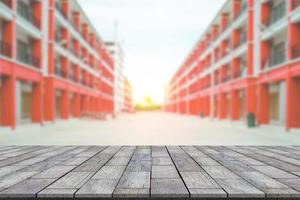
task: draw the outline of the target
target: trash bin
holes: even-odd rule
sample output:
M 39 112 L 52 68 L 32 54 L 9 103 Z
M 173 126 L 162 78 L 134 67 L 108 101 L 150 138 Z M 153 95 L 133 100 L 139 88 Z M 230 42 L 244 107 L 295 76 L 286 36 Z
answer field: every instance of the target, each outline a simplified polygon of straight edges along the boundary
M 249 128 L 251 128 L 255 127 L 255 117 L 254 113 L 249 113 L 247 116 L 247 124 Z

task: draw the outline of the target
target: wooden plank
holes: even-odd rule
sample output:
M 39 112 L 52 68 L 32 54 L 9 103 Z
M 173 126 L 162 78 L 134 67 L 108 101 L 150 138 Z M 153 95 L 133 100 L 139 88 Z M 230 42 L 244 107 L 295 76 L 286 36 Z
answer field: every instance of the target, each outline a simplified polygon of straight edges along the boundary
M 0 177 L 13 173 L 19 170 L 24 168 L 24 166 L 16 166 L 10 165 L 12 166 L 7 166 L 0 168 Z
M 104 166 L 91 178 L 94 179 L 120 179 L 120 178 L 124 172 L 126 168 L 126 166 Z
M 75 166 L 73 165 L 77 166 L 81 164 L 90 158 L 87 157 L 72 157 L 62 162 L 61 165 L 71 166 Z
M 242 172 L 239 174 L 242 178 L 246 180 L 252 184 L 256 187 L 262 190 L 264 189 L 273 188 L 288 188 L 286 185 L 282 184 L 274 179 L 271 178 L 261 173 L 256 171 L 251 171 L 253 172 Z
M 276 179 L 280 182 L 298 191 L 299 193 L 300 191 L 300 179 L 299 177 L 297 178 L 286 178 Z
M 132 188 L 139 189 L 149 189 L 150 187 L 150 172 L 129 172 L 125 171 L 117 187 L 118 188 L 123 188 L 128 189 Z
M 167 147 L 167 148 L 169 151 L 171 157 L 175 164 L 178 171 L 181 172 L 185 172 L 189 171 L 190 172 L 194 172 L 203 171 L 201 167 L 189 156 L 179 147 L 178 146 L 174 146 L 172 147 Z
M 74 172 L 72 171 L 61 178 L 46 188 L 57 189 L 78 189 L 92 176 L 91 172 Z
M 195 147 L 188 146 L 186 147 L 182 147 L 183 153 L 178 150 L 175 151 L 181 153 L 170 153 L 177 167 L 181 165 L 176 163 L 181 159 L 176 159 L 176 155 L 184 159 L 181 160 L 188 160 L 187 164 L 193 166 L 198 166 L 189 168 L 185 167 L 178 168 L 180 174 L 183 179 L 186 186 L 192 198 L 193 197 L 207 197 L 205 198 L 227 197 L 227 193 L 202 169 L 196 161 L 195 158 L 199 160 L 200 158 L 204 158 L 210 161 L 210 164 L 214 164 L 215 167 L 219 164 L 202 152 L 196 149 Z M 218 193 L 213 194 L 212 191 L 216 191 Z
M 75 172 L 90 172 L 95 173 L 105 164 L 111 159 L 112 156 L 119 151 L 121 147 L 117 146 L 110 146 L 99 153 L 95 155 L 85 162 L 81 164 L 81 165 L 74 169 Z
M 131 158 L 131 156 L 116 156 L 116 157 L 114 156 L 107 164 L 107 165 L 116 166 L 123 166 L 121 165 L 126 166 L 128 164 Z
M 169 166 L 171 165 L 172 167 L 173 163 L 172 160 L 168 157 L 152 157 L 152 165 L 165 166 Z
M 50 184 L 56 180 L 54 179 L 28 179 L 26 180 L 21 182 L 1 192 L 0 193 L 0 198 L 35 198 L 37 193 L 46 187 Z
M 240 178 L 236 178 L 238 179 L 216 179 L 217 183 L 225 190 L 230 198 L 264 198 L 265 196 L 264 192 L 261 191 L 242 179 Z
M 150 147 L 137 147 L 134 152 L 132 156 L 132 158 L 127 167 L 113 193 L 113 197 L 117 198 L 118 197 L 149 197 L 150 183 L 150 158 L 151 152 Z
M 57 189 L 47 188 L 43 190 L 37 194 L 37 197 L 40 198 L 72 198 L 74 197 L 74 193 L 78 190 L 76 189 Z
M 2 177 L 0 179 L 0 191 L 1 191 L 10 187 L 11 186 L 16 184 L 36 174 L 38 172 L 21 172 L 19 171 Z
M 220 186 L 207 174 L 203 172 L 182 172 L 180 173 L 188 189 L 215 189 L 219 188 L 220 190 Z
M 179 178 L 175 179 L 151 179 L 151 197 L 154 198 L 189 198 L 189 193 L 187 189 L 185 187 L 183 183 L 182 185 L 182 180 Z
M 298 178 L 299 177 L 295 175 L 282 170 L 272 166 L 268 165 L 266 166 L 252 166 L 253 168 L 262 173 L 267 175 L 268 176 L 272 178 L 278 179 L 283 178 L 290 179 L 294 178 Z
M 77 166 L 65 166 L 57 165 L 59 166 L 54 166 L 32 177 L 32 178 L 37 179 L 56 179 L 61 177 L 69 172 Z
M 227 197 L 227 193 L 222 189 L 217 189 L 213 188 L 205 189 L 201 188 L 198 188 L 194 189 L 189 189 L 191 199 L 192 198 L 205 198 L 203 199 L 209 198 L 216 199 L 225 198 Z
M 180 178 L 178 173 L 175 167 L 176 166 L 152 166 L 152 178 L 155 179 L 173 179 Z
M 193 158 L 198 165 L 203 166 L 212 166 L 221 165 L 218 162 L 211 158 L 207 155 L 204 153 L 200 151 L 196 148 L 192 146 L 184 146 L 186 147 L 182 147 L 182 148 L 187 154 Z
M 236 179 L 240 177 L 234 173 L 223 166 L 202 166 L 203 168 L 212 178 L 217 179 Z
M 106 165 L 101 168 L 95 175 L 76 192 L 75 196 L 79 198 L 89 198 L 93 197 L 106 198 L 112 197 L 112 195 L 120 179 L 126 168 L 127 163 L 128 163 L 134 151 L 135 147 L 122 147 L 111 159 L 110 161 L 106 163 Z M 123 161 L 119 162 L 118 163 L 117 159 L 121 159 Z M 125 160 L 121 158 L 126 158 Z M 118 165 L 118 164 L 122 164 L 123 165 Z
M 97 197 L 102 198 L 111 198 L 116 185 L 117 185 L 119 179 L 113 179 L 109 178 L 111 179 L 93 179 L 87 182 L 75 195 L 76 198 L 93 198 Z
M 300 172 L 300 167 L 277 159 L 275 158 L 270 157 L 263 155 L 262 155 L 257 152 L 249 150 L 251 148 L 247 147 L 241 147 L 239 148 L 227 147 L 233 149 L 238 152 L 242 152 L 245 148 L 249 152 L 247 155 L 247 156 L 259 161 L 275 167 L 281 169 L 285 171 L 292 172 Z

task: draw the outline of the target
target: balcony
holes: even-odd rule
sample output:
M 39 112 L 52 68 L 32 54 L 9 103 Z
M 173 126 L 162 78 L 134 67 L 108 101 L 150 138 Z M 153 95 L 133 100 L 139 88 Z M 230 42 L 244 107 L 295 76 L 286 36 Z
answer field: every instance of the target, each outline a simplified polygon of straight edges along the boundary
M 234 18 L 235 20 L 239 18 L 247 9 L 247 5 L 246 2 L 243 2 L 241 5 L 240 11 L 236 14 Z
M 271 26 L 277 22 L 285 16 L 286 16 L 287 6 L 287 4 L 285 0 L 284 0 L 279 3 L 281 4 L 279 4 L 275 7 L 271 9 L 271 13 L 270 18 L 266 25 L 269 27 Z
M 56 64 L 55 67 L 55 75 L 60 77 L 63 78 L 65 77 L 65 72 L 62 70 L 60 65 Z
M 235 48 L 237 48 L 241 46 L 247 42 L 247 33 L 246 32 L 242 32 L 240 35 L 240 39 L 239 39 L 238 43 L 237 43 Z
M 0 2 L 10 8 L 11 8 L 11 5 L 12 1 L 10 0 L 1 0 Z
M 17 60 L 27 65 L 35 67 L 35 68 L 39 68 L 40 66 L 40 59 L 32 55 L 32 46 L 30 46 L 30 45 L 20 41 L 18 41 L 17 44 Z
M 286 62 L 286 57 L 285 44 L 283 43 L 278 45 L 277 46 L 272 48 L 269 60 L 263 61 L 263 67 L 272 67 L 277 66 Z
M 292 10 L 294 10 L 298 8 L 299 6 L 300 8 L 300 0 L 292 0 Z
M 72 82 L 76 82 L 74 75 L 75 74 L 69 73 L 69 80 L 74 81 Z
M 55 41 L 56 43 L 60 43 L 62 41 L 62 37 L 60 31 L 55 31 Z
M 225 83 L 231 80 L 232 78 L 231 74 L 229 73 L 224 77 L 222 82 Z
M 10 44 L 3 41 L 0 41 L 0 54 L 3 56 L 10 57 L 11 55 L 11 46 Z
M 300 44 L 296 45 L 292 48 L 292 58 L 295 59 L 299 58 L 300 56 Z
M 55 1 L 55 9 L 65 18 L 67 18 L 67 14 L 63 11 L 61 4 L 57 1 Z
M 18 0 L 17 3 L 17 13 L 24 19 L 35 26 L 35 27 L 40 28 L 40 22 L 35 16 L 34 18 L 33 12 L 30 6 L 23 2 L 24 1 Z
M 233 74 L 233 78 L 236 79 L 245 77 L 247 74 L 247 69 L 243 64 L 238 71 Z

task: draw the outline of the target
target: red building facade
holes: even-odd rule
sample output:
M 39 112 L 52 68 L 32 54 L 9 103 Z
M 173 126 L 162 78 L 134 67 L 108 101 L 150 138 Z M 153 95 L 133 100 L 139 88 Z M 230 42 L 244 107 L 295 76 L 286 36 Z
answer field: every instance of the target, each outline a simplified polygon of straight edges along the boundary
M 104 112 L 113 112 L 114 80 L 114 63 L 97 32 L 93 27 L 78 3 L 74 0 L 45 0 L 41 1 L 31 0 L 0 0 L 0 20 L 1 26 L 0 33 L 0 83 L 1 88 L 0 92 L 1 104 L 0 114 L 1 120 L 0 126 L 15 128 L 17 124 L 29 122 L 42 124 L 43 122 L 61 119 L 78 118 L 85 112 L 97 113 Z
M 220 119 L 245 120 L 249 113 L 254 113 L 258 125 L 269 124 L 284 126 L 288 129 L 300 127 L 300 78 L 300 14 L 300 0 L 229 0 L 224 5 L 207 30 L 202 36 L 182 65 L 177 71 L 169 83 L 165 107 L 166 111 L 184 114 L 198 115 Z

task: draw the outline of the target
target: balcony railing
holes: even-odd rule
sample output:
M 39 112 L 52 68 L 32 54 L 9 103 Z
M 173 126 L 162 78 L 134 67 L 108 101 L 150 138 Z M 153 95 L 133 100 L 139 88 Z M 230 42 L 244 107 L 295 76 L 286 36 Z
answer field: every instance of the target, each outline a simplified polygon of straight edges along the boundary
M 235 78 L 241 78 L 245 76 L 246 76 L 247 72 L 246 67 L 242 67 L 242 65 L 239 70 L 233 74 L 233 78 L 237 79 Z
M 28 5 L 21 0 L 18 0 L 17 3 L 17 11 L 20 16 L 38 28 L 40 28 L 40 22 L 33 14 L 33 12 L 29 5 Z
M 27 65 L 29 65 L 35 67 L 35 68 L 39 68 L 40 64 L 40 60 L 36 57 L 33 56 L 29 54 L 24 53 L 20 53 L 18 50 L 18 54 L 17 59 L 21 62 Z
M 272 52 L 270 58 L 268 60 L 264 60 L 262 63 L 262 65 L 264 68 L 267 67 L 273 67 L 281 64 L 285 62 L 286 60 L 286 56 L 284 48 L 283 50 Z
M 10 8 L 11 8 L 11 5 L 12 1 L 10 0 L 1 0 L 0 2 Z
M 281 19 L 286 15 L 287 8 L 287 4 L 285 0 L 282 0 L 279 5 L 278 5 L 274 8 L 271 10 L 271 15 L 269 20 L 267 24 L 265 25 L 270 26 L 272 25 Z
M 232 78 L 231 74 L 229 72 L 228 75 L 226 75 L 223 79 L 223 81 L 224 83 L 230 81 Z
M 0 41 L 0 54 L 4 56 L 9 57 L 11 56 L 11 46 L 10 44 L 3 41 Z
M 61 4 L 57 1 L 55 3 L 55 7 L 58 12 L 59 10 L 59 12 L 63 17 L 67 18 L 67 14 L 63 11 Z
M 55 42 L 57 42 L 58 43 L 62 41 L 62 37 L 60 33 L 60 31 L 56 31 L 55 34 Z
M 300 0 L 292 0 L 292 8 L 293 10 L 298 8 L 299 6 L 300 8 Z
M 238 42 L 235 47 L 236 48 L 237 48 L 246 43 L 247 41 L 247 36 L 246 32 L 242 32 L 244 33 L 241 33 L 240 38 Z
M 292 49 L 292 58 L 295 59 L 300 57 L 300 43 L 299 45 L 295 45 Z
M 234 19 L 236 19 L 240 17 L 247 9 L 247 5 L 245 2 L 241 4 L 241 7 L 239 12 L 235 15 Z
M 25 64 L 32 66 L 36 68 L 39 68 L 40 66 L 40 59 L 32 55 L 32 47 L 29 45 L 23 42 L 19 42 L 18 40 L 17 45 L 17 60 Z
M 55 69 L 55 75 L 56 75 L 63 78 L 65 77 L 65 73 L 58 64 L 57 66 L 56 64 Z
M 71 73 L 69 73 L 69 78 L 70 80 L 75 82 L 76 81 L 74 75 Z

